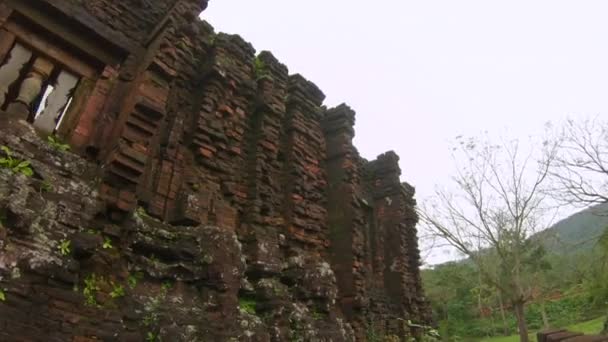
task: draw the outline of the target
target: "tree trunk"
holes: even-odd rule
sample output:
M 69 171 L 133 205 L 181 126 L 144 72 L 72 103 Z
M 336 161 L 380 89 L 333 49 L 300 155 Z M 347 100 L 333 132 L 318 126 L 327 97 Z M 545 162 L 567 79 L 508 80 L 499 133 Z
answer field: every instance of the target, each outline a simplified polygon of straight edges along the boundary
M 486 335 L 487 337 L 491 337 L 494 333 L 493 328 L 495 325 L 494 316 L 493 312 L 489 317 L 490 317 L 490 326 L 486 332 Z
M 520 301 L 521 302 L 517 302 L 513 303 L 513 306 L 517 320 L 518 325 L 518 329 L 520 338 L 520 342 L 529 342 L 528 335 L 528 330 L 524 312 L 524 303 Z
M 546 301 L 542 300 L 540 310 L 541 308 L 541 314 L 543 322 L 544 329 L 549 329 L 549 321 L 547 313 L 546 314 L 545 302 Z
M 509 333 L 509 329 L 508 325 L 504 308 L 504 304 L 502 299 L 502 295 L 500 291 L 498 291 L 498 300 L 499 298 L 500 311 L 503 324 L 503 332 L 504 336 L 506 336 L 510 335 Z

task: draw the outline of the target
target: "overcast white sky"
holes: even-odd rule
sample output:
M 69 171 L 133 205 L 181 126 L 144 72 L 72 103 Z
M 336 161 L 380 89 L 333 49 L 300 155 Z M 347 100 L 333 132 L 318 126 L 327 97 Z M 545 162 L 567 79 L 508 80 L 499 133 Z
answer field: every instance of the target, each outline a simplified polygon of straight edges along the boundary
M 477 135 L 486 129 L 490 134 L 508 132 L 511 137 L 521 138 L 540 133 L 546 121 L 559 121 L 564 118 L 608 113 L 608 1 L 602 0 L 379 0 L 373 1 L 351 0 L 211 0 L 202 17 L 220 31 L 239 34 L 259 50 L 269 50 L 294 73 L 300 73 L 318 85 L 327 96 L 326 105 L 331 106 L 346 102 L 357 111 L 355 143 L 363 156 L 370 159 L 387 150 L 395 150 L 401 157 L 402 178 L 416 187 L 420 201 L 431 195 L 435 184 L 445 184 L 450 181 L 451 161 L 449 152 L 450 142 L 457 135 Z M 432 259 L 436 261 L 446 256 L 435 255 Z

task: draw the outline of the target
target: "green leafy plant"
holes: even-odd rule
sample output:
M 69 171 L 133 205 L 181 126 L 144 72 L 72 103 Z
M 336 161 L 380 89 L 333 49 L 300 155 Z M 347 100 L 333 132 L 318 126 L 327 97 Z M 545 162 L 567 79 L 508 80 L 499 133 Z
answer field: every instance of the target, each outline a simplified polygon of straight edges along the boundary
M 155 342 L 160 340 L 157 334 L 152 332 L 148 332 L 146 336 L 146 341 L 149 342 Z
M 159 316 L 158 312 L 154 311 L 150 311 L 144 316 L 142 322 L 144 326 L 148 327 L 152 326 L 156 324 L 159 318 Z
M 312 312 L 312 318 L 317 321 L 325 319 L 327 315 L 324 313 L 322 313 L 316 310 Z
M 270 79 L 271 77 L 268 68 L 264 62 L 258 56 L 254 61 L 254 70 L 256 78 L 256 80 L 260 80 L 261 79 L 266 78 Z
M 121 298 L 125 296 L 125 290 L 123 286 L 118 284 L 112 283 L 112 290 L 110 293 L 110 297 L 114 299 Z
M 160 312 L 162 304 L 165 300 L 167 296 L 169 290 L 172 286 L 170 282 L 165 282 L 161 285 L 160 292 L 157 296 L 151 297 L 149 301 L 146 304 L 144 310 L 147 312 L 143 319 L 143 324 L 148 327 L 157 325 L 160 319 Z
M 173 284 L 169 281 L 165 281 L 161 286 L 161 292 L 166 295 L 168 292 L 173 286 Z
M 239 298 L 239 308 L 243 311 L 249 314 L 254 315 L 256 314 L 256 310 L 257 304 L 255 300 L 247 298 Z
M 215 41 L 217 37 L 217 34 L 213 34 L 213 33 L 209 35 L 208 36 L 208 40 L 209 44 L 214 45 Z
M 158 331 L 158 325 L 160 321 L 161 317 L 163 304 L 164 304 L 167 297 L 167 293 L 171 286 L 171 283 L 166 282 L 161 285 L 159 293 L 155 296 L 149 297 L 147 301 L 145 302 L 143 310 L 145 313 L 142 319 L 141 324 L 149 329 L 151 329 L 154 331 Z M 148 341 L 160 341 L 160 337 L 152 332 L 149 332 L 147 336 Z
M 254 61 L 254 68 L 256 75 L 258 75 L 264 71 L 265 67 L 265 63 L 258 57 L 255 57 L 257 58 Z
M 98 277 L 94 274 L 91 274 L 84 280 L 85 286 L 83 289 L 83 294 L 85 297 L 85 304 L 89 306 L 98 306 L 96 298 L 97 292 L 101 290 L 99 284 L 104 278 Z
M 147 212 L 145 208 L 141 207 L 139 207 L 135 210 L 135 214 L 140 217 L 143 218 L 148 218 L 150 217 Z
M 6 146 L 1 146 L 0 150 L 4 152 L 5 156 L 4 158 L 0 158 L 0 167 L 11 170 L 14 173 L 19 173 L 29 177 L 34 174 L 33 170 L 29 161 L 21 160 L 13 157 L 12 151 Z
M 71 252 L 71 241 L 69 240 L 63 240 L 59 242 L 58 248 L 59 250 L 62 255 L 65 256 L 69 255 Z
M 5 300 L 6 302 L 6 295 L 3 289 L 0 289 L 0 301 L 4 302 Z
M 52 192 L 54 189 L 53 185 L 47 180 L 45 180 L 40 183 L 40 191 L 45 192 Z
M 289 341 L 292 342 L 303 342 L 304 340 L 303 335 L 302 337 L 302 332 L 304 328 L 300 322 L 299 320 L 292 318 L 289 319 L 290 327 L 290 332 Z
M 59 138 L 54 135 L 49 135 L 47 138 L 47 143 L 55 150 L 64 152 L 70 150 L 70 146 L 69 145 L 62 142 Z
M 113 247 L 112 240 L 110 238 L 106 237 L 105 236 L 102 246 L 103 249 L 113 249 Z
M 127 279 L 128 284 L 131 289 L 134 289 L 137 285 L 139 281 L 143 276 L 144 275 L 140 272 L 138 272 L 134 274 L 129 274 L 128 278 Z

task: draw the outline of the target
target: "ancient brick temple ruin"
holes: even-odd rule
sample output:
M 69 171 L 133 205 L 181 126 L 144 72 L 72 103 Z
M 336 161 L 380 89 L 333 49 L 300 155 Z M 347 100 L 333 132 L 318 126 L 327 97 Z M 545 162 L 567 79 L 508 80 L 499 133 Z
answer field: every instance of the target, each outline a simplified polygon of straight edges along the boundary
M 372 341 L 392 334 L 403 340 L 419 333 L 406 322 L 427 323 L 429 314 L 420 281 L 414 188 L 401 182 L 397 155 L 391 151 L 370 162 L 360 157 L 353 144 L 355 114 L 346 104 L 330 109 L 323 107 L 324 93 L 300 75 L 293 75 L 268 52 L 256 53 L 252 46 L 237 36 L 217 33 L 198 16 L 207 5 L 205 0 L 0 0 L 0 157 L 0 279 L 0 341 Z

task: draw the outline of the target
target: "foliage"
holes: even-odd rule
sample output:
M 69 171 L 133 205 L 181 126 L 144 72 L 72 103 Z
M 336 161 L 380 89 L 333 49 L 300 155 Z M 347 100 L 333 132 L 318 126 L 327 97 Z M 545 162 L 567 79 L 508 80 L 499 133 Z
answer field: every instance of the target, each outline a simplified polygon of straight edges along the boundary
M 159 336 L 155 333 L 151 332 L 148 332 L 146 336 L 146 342 L 153 342 L 160 341 L 160 340 Z
M 29 161 L 21 160 L 13 157 L 12 151 L 6 146 L 1 146 L 0 150 L 4 152 L 5 156 L 6 157 L 0 158 L 0 167 L 3 168 L 8 169 L 14 173 L 18 173 L 29 177 L 34 175 L 33 170 Z
M 63 256 L 68 256 L 71 252 L 71 241 L 69 240 L 63 240 L 59 242 L 58 248 L 60 252 Z
M 166 282 L 161 285 L 159 293 L 155 296 L 149 298 L 144 306 L 144 315 L 142 319 L 142 325 L 149 328 L 157 329 L 161 319 L 161 311 L 163 304 L 167 298 L 168 292 L 172 286 L 170 282 Z M 148 337 L 154 338 L 149 341 L 160 341 L 159 335 L 151 331 L 148 333 Z
M 255 300 L 250 298 L 239 298 L 239 306 L 240 310 L 252 315 L 256 315 L 256 310 L 257 304 Z
M 98 277 L 95 273 L 91 274 L 84 280 L 85 286 L 83 289 L 83 294 L 85 297 L 85 304 L 89 306 L 98 306 L 97 302 L 96 297 L 97 292 L 100 291 L 100 284 L 103 280 L 103 277 Z
M 47 142 L 51 148 L 55 149 L 55 150 L 64 152 L 70 150 L 70 146 L 67 144 L 62 142 L 57 136 L 53 135 L 49 135 L 47 138 Z
M 125 290 L 123 286 L 118 284 L 112 283 L 112 290 L 110 293 L 110 297 L 114 299 L 121 298 L 125 296 Z
M 598 316 L 605 312 L 608 278 L 608 272 L 603 268 L 601 261 L 606 259 L 599 245 L 597 249 L 589 250 L 579 250 L 573 253 L 568 253 L 567 249 L 562 248 L 562 254 L 550 253 L 544 259 L 552 266 L 541 269 L 540 274 L 544 280 L 538 283 L 535 299 L 526 306 L 526 320 L 531 330 L 543 328 L 542 311 L 543 307 L 541 303 L 545 302 L 544 308 L 552 327 L 563 327 L 573 323 L 587 320 Z M 486 293 L 483 303 L 484 315 L 480 314 L 477 305 L 478 272 L 472 262 L 465 261 L 442 264 L 422 271 L 423 286 L 430 300 L 435 318 L 439 323 L 439 328 L 442 336 L 454 341 L 457 337 L 466 338 L 508 334 L 516 332 L 516 320 L 510 315 L 506 315 L 506 322 L 502 322 L 498 298 L 492 293 Z
M 290 332 L 289 341 L 292 342 L 304 342 L 305 340 L 303 336 L 303 331 L 305 328 L 301 322 L 293 317 L 290 317 L 289 321 L 290 325 Z
M 129 274 L 128 278 L 127 279 L 128 284 L 131 289 L 134 289 L 137 285 L 139 281 L 143 276 L 144 275 L 140 272 L 138 272 L 134 274 Z
M 595 319 L 575 324 L 571 325 L 567 327 L 568 330 L 573 331 L 581 332 L 587 334 L 597 334 L 602 330 L 604 321 L 604 317 L 600 317 Z
M 608 226 L 608 203 L 596 205 L 576 213 L 556 223 L 550 228 L 535 235 L 531 238 L 537 239 L 542 243 L 549 252 L 553 252 L 557 254 L 569 254 L 581 252 L 586 252 L 592 250 L 596 245 L 604 232 L 604 228 Z
M 145 208 L 141 207 L 138 207 L 135 211 L 134 213 L 141 218 L 150 218 L 150 217 L 147 212 Z
M 454 156 L 457 165 L 454 187 L 449 191 L 438 189 L 434 201 L 422 204 L 418 213 L 432 236 L 446 242 L 468 258 L 462 261 L 439 266 L 423 272 L 425 291 L 428 295 L 442 335 L 450 341 L 474 337 L 508 335 L 519 327 L 521 341 L 527 340 L 527 328 L 535 330 L 550 326 L 557 328 L 606 314 L 608 303 L 608 128 L 608 121 L 598 119 L 576 122 L 570 119 L 557 136 L 531 145 L 538 150 L 522 157 L 517 141 L 504 140 L 496 146 L 490 139 L 457 139 Z M 600 203 L 557 223 L 549 229 L 544 230 L 557 213 L 555 203 L 584 206 Z M 517 321 L 509 312 L 517 313 Z
M 603 325 L 604 317 L 600 317 L 591 320 L 566 326 L 565 327 L 566 330 L 580 332 L 586 334 L 597 334 L 601 330 Z M 478 341 L 482 342 L 519 342 L 519 335 L 509 335 L 511 336 L 484 338 Z
M 258 80 L 271 77 L 267 66 L 261 59 L 258 55 L 254 61 L 254 70 L 256 78 L 256 80 Z
M 377 333 L 373 327 L 373 323 L 372 322 L 368 322 L 367 326 L 366 335 L 366 340 L 370 342 L 378 342 L 380 337 L 379 337 Z
M 112 241 L 110 238 L 106 237 L 105 236 L 102 246 L 103 249 L 111 249 L 113 248 Z
M 213 33 L 212 33 L 207 36 L 208 43 L 211 45 L 214 45 L 216 39 L 218 35 Z
M 315 311 L 312 312 L 312 318 L 315 320 L 323 320 L 326 316 L 325 314 L 315 310 Z
M 2 302 L 6 301 L 6 295 L 3 289 L 0 288 L 0 301 Z
M 52 184 L 47 180 L 45 180 L 40 183 L 40 191 L 45 192 L 50 192 L 54 190 L 54 188 Z
M 484 304 L 484 315 L 479 313 L 474 289 L 478 286 L 476 281 L 478 274 L 471 262 L 462 261 L 440 265 L 432 269 L 423 270 L 422 274 L 425 291 L 430 299 L 434 315 L 439 324 L 441 335 L 451 341 L 461 338 L 469 339 L 474 337 L 497 336 L 515 333 L 517 329 L 516 319 L 511 315 L 506 315 L 506 330 L 501 318 L 499 304 L 496 297 L 490 296 Z M 549 254 L 548 261 L 554 266 L 542 272 L 552 284 L 555 280 L 557 288 L 544 294 L 549 297 L 545 301 L 544 308 L 552 327 L 564 327 L 570 324 L 588 320 L 604 313 L 606 305 L 602 299 L 605 292 L 596 293 L 590 289 L 594 286 L 604 285 L 607 281 L 596 280 L 596 276 L 606 280 L 605 273 L 589 260 L 597 260 L 597 256 L 589 255 L 585 259 L 582 255 L 574 256 L 570 255 L 563 257 Z M 526 306 L 525 320 L 531 330 L 543 329 L 542 307 L 539 297 Z M 584 268 L 576 262 L 566 263 L 567 258 L 586 264 Z M 576 272 L 571 270 L 577 268 Z
M 541 151 L 522 154 L 519 140 L 503 141 L 498 145 L 487 137 L 465 139 L 458 137 L 453 152 L 457 169 L 452 190 L 437 189 L 434 198 L 421 206 L 418 211 L 427 232 L 440 241 L 451 246 L 467 257 L 475 266 L 479 273 L 478 279 L 477 306 L 480 315 L 483 307 L 482 289 L 484 285 L 495 290 L 511 307 L 518 320 L 518 327 L 523 341 L 527 341 L 527 326 L 524 317 L 525 305 L 532 297 L 540 280 L 539 273 L 548 266 L 544 259 L 545 251 L 538 241 L 529 237 L 545 228 L 550 214 L 543 204 L 545 184 L 556 153 L 556 144 L 533 144 L 540 147 Z M 535 160 L 536 154 L 543 157 Z

